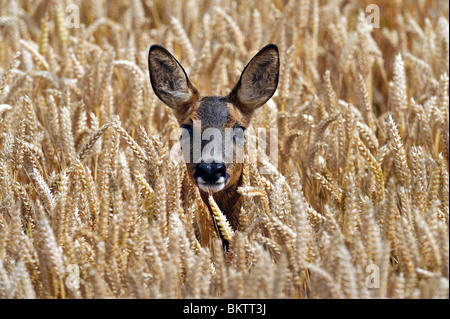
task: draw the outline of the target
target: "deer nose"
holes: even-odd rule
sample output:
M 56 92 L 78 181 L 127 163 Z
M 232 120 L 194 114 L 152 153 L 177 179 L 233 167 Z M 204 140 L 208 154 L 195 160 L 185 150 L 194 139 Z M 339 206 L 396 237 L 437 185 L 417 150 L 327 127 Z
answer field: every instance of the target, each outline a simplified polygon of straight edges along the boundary
M 226 182 L 227 176 L 225 163 L 207 163 L 201 162 L 196 165 L 194 176 L 195 180 L 200 184 L 218 184 Z

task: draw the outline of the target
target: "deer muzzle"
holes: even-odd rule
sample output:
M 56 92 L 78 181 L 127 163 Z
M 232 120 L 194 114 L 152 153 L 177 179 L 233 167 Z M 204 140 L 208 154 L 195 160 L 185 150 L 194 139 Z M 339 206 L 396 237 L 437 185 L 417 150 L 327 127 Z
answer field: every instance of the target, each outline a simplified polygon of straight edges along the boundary
M 196 165 L 194 176 L 194 179 L 198 187 L 202 190 L 208 192 L 216 192 L 220 191 L 224 188 L 229 177 L 229 175 L 226 171 L 226 167 L 225 163 L 209 163 L 201 162 Z

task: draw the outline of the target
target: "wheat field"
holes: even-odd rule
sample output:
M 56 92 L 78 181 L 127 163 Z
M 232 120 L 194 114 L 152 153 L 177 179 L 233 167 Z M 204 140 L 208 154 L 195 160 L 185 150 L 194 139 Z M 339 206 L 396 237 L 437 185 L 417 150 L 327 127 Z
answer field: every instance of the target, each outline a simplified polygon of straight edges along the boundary
M 226 0 L 114 1 L 0 0 L 0 298 L 449 298 L 449 5 L 447 1 L 412 1 Z M 202 95 L 226 95 L 234 86 L 247 62 L 264 44 L 277 43 L 281 60 L 278 90 L 271 100 L 254 114 L 253 128 L 278 128 L 278 165 L 272 165 L 266 153 L 249 148 L 239 192 L 244 196 L 239 229 L 227 228 L 223 212 L 213 204 L 214 216 L 210 215 L 195 185 L 188 181 L 184 164 L 172 160 L 170 154 L 178 124 L 170 109 L 159 101 L 151 87 L 148 71 L 148 48 L 158 42 L 175 55 Z M 224 253 L 218 231 L 230 238 L 229 252 Z

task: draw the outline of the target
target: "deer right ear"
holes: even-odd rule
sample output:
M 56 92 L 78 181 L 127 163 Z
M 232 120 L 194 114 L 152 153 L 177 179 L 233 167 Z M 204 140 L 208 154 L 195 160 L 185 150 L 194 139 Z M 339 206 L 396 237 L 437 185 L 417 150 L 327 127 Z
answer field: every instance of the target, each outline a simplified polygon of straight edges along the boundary
M 174 109 L 178 114 L 185 112 L 191 105 L 197 101 L 199 96 L 198 92 L 190 82 L 185 71 L 175 57 L 169 53 L 170 52 L 160 45 L 153 45 L 150 47 L 148 60 L 149 64 L 150 81 L 154 91 L 158 98 L 168 106 Z
M 280 60 L 277 46 L 273 44 L 269 44 L 260 50 L 245 67 L 238 82 L 229 95 L 229 99 L 245 114 L 250 114 L 269 100 L 275 92 L 278 84 Z

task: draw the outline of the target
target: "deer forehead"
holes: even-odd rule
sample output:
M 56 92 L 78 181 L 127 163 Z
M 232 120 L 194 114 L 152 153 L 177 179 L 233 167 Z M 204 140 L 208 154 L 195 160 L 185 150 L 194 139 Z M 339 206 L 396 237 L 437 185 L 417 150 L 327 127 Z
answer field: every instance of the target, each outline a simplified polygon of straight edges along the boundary
M 191 121 L 201 121 L 201 128 L 203 129 L 211 127 L 222 129 L 229 127 L 233 127 L 237 122 L 241 125 L 246 125 L 247 120 L 239 110 L 231 103 L 230 103 L 226 97 L 212 96 L 207 96 L 200 99 L 197 106 L 186 120 L 185 123 L 189 123 Z

